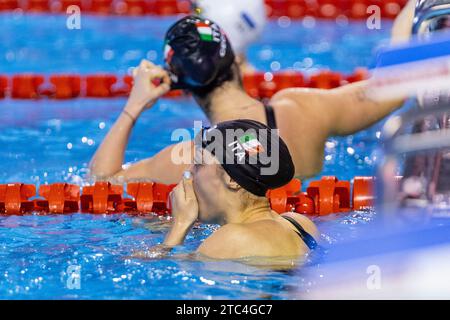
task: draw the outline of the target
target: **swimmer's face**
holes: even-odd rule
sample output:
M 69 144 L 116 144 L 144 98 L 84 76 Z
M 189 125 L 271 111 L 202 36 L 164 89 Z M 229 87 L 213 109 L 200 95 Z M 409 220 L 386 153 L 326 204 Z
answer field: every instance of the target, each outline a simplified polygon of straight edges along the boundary
M 226 202 L 224 197 L 226 197 L 225 187 L 223 179 L 223 174 L 225 173 L 215 157 L 210 153 L 202 149 L 196 149 L 196 163 L 192 169 L 194 190 L 198 201 L 199 209 L 199 220 L 206 223 L 222 223 L 223 219 L 223 207 Z

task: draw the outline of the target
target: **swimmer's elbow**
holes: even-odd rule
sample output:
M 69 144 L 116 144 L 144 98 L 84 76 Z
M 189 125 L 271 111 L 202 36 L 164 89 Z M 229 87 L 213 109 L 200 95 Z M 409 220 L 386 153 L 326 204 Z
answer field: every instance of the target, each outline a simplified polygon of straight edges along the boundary
M 125 172 L 126 171 L 121 168 L 120 170 L 112 170 L 108 168 L 106 168 L 93 161 L 89 164 L 89 170 L 88 175 L 87 175 L 89 179 L 102 180 L 108 180 L 114 178 L 118 178 L 122 176 L 124 176 Z

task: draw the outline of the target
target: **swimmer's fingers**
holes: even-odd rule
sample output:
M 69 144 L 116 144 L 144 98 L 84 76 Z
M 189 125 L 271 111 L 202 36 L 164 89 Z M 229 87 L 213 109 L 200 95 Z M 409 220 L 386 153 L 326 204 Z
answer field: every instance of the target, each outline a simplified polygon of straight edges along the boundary
M 151 62 L 148 60 L 144 59 L 140 61 L 139 68 L 146 70 L 144 69 L 150 69 L 156 66 Z
M 166 83 L 161 83 L 161 84 L 157 86 L 153 89 L 156 96 L 159 97 L 163 96 L 165 94 L 170 91 L 170 85 Z
M 159 97 L 167 93 L 170 89 L 170 78 L 168 72 L 162 68 L 144 59 L 139 66 L 133 70 L 133 74 L 135 82 L 142 82 L 145 86 L 149 85 L 155 97 Z M 159 85 L 153 82 L 153 80 L 160 80 Z
M 192 178 L 188 177 L 190 178 L 184 178 L 182 182 L 183 182 L 183 185 L 185 197 L 186 200 L 196 200 L 196 198 L 193 187 L 193 183 Z
M 169 84 L 170 82 L 170 78 L 168 72 L 162 68 L 158 66 L 154 66 L 153 68 L 147 71 L 151 79 L 161 79 L 162 81 L 162 83 Z
M 184 188 L 182 184 L 183 183 L 179 183 L 172 191 L 170 194 L 171 201 L 172 203 L 177 202 L 181 201 L 179 200 L 184 200 Z
M 141 60 L 140 64 L 136 67 L 133 69 L 132 74 L 134 78 L 138 75 L 140 71 L 145 71 L 146 69 L 150 69 L 153 65 L 150 61 L 143 59 L 145 60 Z
M 166 71 L 162 68 L 161 67 L 154 64 L 147 60 L 143 60 L 140 64 L 138 68 L 138 71 L 145 73 L 147 73 L 154 77 L 158 77 L 163 78 L 164 76 L 168 76 Z

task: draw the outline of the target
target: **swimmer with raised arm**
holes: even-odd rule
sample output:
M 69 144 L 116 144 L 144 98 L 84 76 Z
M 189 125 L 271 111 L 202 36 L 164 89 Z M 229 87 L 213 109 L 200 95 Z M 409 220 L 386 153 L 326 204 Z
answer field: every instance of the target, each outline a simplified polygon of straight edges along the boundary
M 296 213 L 278 214 L 271 209 L 266 193 L 270 189 L 280 187 L 292 180 L 294 173 L 294 166 L 287 146 L 274 130 L 261 123 L 251 120 L 234 120 L 220 123 L 210 129 L 203 129 L 195 139 L 196 163 L 171 194 L 173 224 L 162 246 L 144 252 L 136 253 L 135 257 L 147 258 L 158 257 L 155 252 L 165 253 L 170 248 L 183 244 L 186 236 L 197 221 L 222 225 L 196 249 L 200 257 L 237 260 L 254 257 L 263 258 L 288 258 L 288 265 L 316 247 L 319 235 L 314 223 L 304 216 Z
M 302 178 L 314 176 L 322 170 L 325 143 L 330 136 L 340 136 L 349 135 L 368 128 L 388 115 L 402 105 L 402 100 L 377 102 L 369 97 L 367 81 L 351 84 L 332 90 L 301 88 L 286 89 L 279 92 L 265 105 L 261 102 L 249 96 L 244 90 L 240 71 L 235 59 L 235 55 L 227 38 L 219 26 L 212 22 L 193 16 L 187 16 L 176 23 L 167 31 L 165 53 L 166 67 L 169 71 L 144 60 L 135 71 L 134 84 L 128 101 L 122 113 L 93 157 L 90 167 L 92 176 L 103 179 L 117 178 L 126 181 L 138 179 L 146 179 L 166 183 L 178 183 L 192 161 L 182 164 L 173 163 L 173 154 L 179 154 L 183 150 L 190 153 L 193 158 L 192 142 L 185 142 L 165 148 L 151 158 L 143 160 L 126 168 L 122 167 L 128 139 L 134 124 L 145 109 L 149 108 L 162 96 L 172 88 L 181 88 L 190 92 L 213 125 L 224 121 L 238 119 L 251 119 L 266 124 L 270 127 L 279 129 L 280 135 L 289 147 L 295 167 L 295 175 Z M 156 86 L 151 80 L 162 80 L 162 85 Z

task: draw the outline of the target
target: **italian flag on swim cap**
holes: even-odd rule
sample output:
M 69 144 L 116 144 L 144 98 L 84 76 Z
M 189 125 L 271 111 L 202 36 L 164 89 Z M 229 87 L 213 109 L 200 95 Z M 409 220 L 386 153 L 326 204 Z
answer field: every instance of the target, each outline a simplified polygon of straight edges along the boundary
M 238 139 L 241 145 L 248 154 L 257 154 L 264 151 L 264 149 L 261 143 L 257 139 L 254 135 L 250 134 L 246 134 Z
M 164 49 L 164 57 L 166 62 L 169 63 L 170 63 L 174 53 L 174 51 L 168 43 L 166 43 Z
M 213 31 L 210 25 L 203 22 L 197 22 L 196 25 L 198 31 L 200 35 L 201 40 L 206 41 L 213 41 Z

